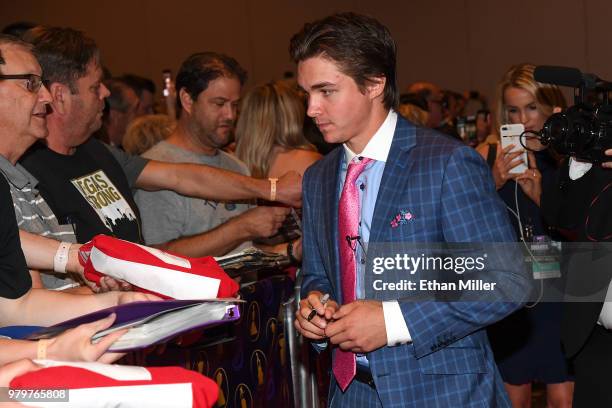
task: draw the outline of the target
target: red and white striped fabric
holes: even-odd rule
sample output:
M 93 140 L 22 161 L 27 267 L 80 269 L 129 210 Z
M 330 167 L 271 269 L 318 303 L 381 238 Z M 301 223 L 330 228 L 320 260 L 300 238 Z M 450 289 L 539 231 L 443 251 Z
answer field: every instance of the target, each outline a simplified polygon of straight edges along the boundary
M 215 404 L 218 397 L 218 386 L 214 381 L 196 372 L 179 367 L 148 367 L 124 366 L 94 363 L 61 362 L 46 360 L 34 360 L 45 368 L 15 377 L 10 383 L 10 388 L 15 390 L 68 389 L 68 402 L 37 401 L 21 402 L 24 406 L 55 407 L 61 406 L 90 408 L 107 407 L 137 408 L 146 407 L 174 407 L 178 408 L 211 407 Z
M 239 289 L 239 285 L 227 275 L 212 257 L 194 258 L 183 257 L 145 246 L 103 235 L 98 235 L 91 241 L 80 248 L 79 261 L 84 266 L 85 276 L 88 280 L 98 283 L 102 277 L 107 276 L 126 281 L 134 286 L 136 290 L 155 294 L 165 298 L 180 299 L 203 299 L 233 297 Z

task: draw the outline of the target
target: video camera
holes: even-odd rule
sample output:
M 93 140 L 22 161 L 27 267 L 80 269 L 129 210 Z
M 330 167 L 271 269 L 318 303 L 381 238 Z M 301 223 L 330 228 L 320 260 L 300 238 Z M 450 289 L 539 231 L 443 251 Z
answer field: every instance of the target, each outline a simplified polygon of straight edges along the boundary
M 605 149 L 612 148 L 612 105 L 610 105 L 608 92 L 612 90 L 612 83 L 603 80 L 592 74 L 583 74 L 579 69 L 555 66 L 537 66 L 534 72 L 534 79 L 539 82 L 574 88 L 574 105 L 565 111 L 551 115 L 540 132 L 526 132 L 535 137 L 545 146 L 549 146 L 561 155 L 572 156 L 579 160 L 595 163 L 599 163 L 611 159 L 604 154 Z

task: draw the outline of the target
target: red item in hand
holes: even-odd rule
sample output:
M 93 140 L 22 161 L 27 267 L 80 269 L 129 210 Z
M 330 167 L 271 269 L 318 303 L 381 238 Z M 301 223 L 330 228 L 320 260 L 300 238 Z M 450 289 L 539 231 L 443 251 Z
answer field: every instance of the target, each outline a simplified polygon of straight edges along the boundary
M 181 299 L 200 299 L 234 297 L 239 289 L 239 285 L 227 275 L 212 257 L 193 258 L 177 255 L 104 235 L 97 235 L 93 240 L 82 246 L 79 252 L 79 261 L 83 265 L 85 278 L 99 284 L 102 277 L 107 276 L 130 283 L 138 291 L 156 294 L 164 298 Z
M 29 372 L 14 378 L 10 383 L 10 389 L 35 390 L 51 390 L 49 397 L 61 401 L 61 392 L 65 392 L 65 404 L 77 406 L 86 406 L 91 408 L 112 406 L 123 407 L 133 407 L 137 406 L 148 407 L 211 407 L 216 403 L 218 396 L 218 386 L 214 381 L 196 372 L 178 367 L 140 367 L 122 366 L 94 363 L 57 362 L 45 360 L 38 362 L 47 368 Z

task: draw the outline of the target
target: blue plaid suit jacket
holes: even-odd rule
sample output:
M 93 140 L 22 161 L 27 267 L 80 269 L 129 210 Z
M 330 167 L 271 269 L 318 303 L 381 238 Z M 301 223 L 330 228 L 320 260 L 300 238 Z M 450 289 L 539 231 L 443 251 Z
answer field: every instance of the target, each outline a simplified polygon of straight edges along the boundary
M 490 171 L 483 160 L 473 149 L 435 131 L 418 127 L 398 116 L 395 133 L 381 182 L 373 216 L 370 242 L 511 242 L 516 240 L 504 206 L 496 193 Z M 367 354 L 379 399 L 384 407 L 511 407 L 483 328 L 519 308 L 523 299 L 513 302 L 404 302 L 400 299 L 400 306 L 412 338 L 411 344 L 382 348 Z M 339 302 L 342 298 L 339 273 L 338 236 L 338 187 L 343 149 L 338 148 L 309 168 L 303 178 L 303 249 L 303 296 L 313 289 L 329 293 Z M 353 382 L 344 394 L 334 385 L 332 376 L 331 400 L 334 406 L 368 406 L 367 388 Z M 528 294 L 529 283 L 526 275 L 517 268 L 499 274 L 496 278 L 499 286 L 511 292 Z M 390 222 L 400 209 L 408 208 L 416 216 L 412 221 L 397 228 L 390 228 Z M 366 298 L 378 298 L 371 288 L 366 287 Z

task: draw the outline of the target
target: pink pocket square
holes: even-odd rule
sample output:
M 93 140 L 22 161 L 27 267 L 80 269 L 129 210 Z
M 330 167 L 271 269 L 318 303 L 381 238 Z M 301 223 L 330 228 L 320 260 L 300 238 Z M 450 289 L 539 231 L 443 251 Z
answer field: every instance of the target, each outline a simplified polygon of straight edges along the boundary
M 401 225 L 405 225 L 406 224 L 414 218 L 413 214 L 411 213 L 407 210 L 400 210 L 400 214 L 399 212 L 391 221 L 390 224 L 392 228 L 396 228 Z

